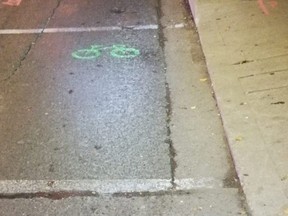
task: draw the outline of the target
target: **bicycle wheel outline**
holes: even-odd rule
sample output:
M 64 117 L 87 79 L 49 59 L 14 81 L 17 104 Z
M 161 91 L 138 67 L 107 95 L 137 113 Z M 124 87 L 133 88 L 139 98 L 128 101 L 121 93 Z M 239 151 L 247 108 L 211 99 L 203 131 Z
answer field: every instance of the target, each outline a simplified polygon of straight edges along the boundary
M 72 52 L 71 56 L 77 59 L 84 60 L 89 60 L 98 58 L 101 54 L 101 52 L 100 51 L 96 49 L 91 48 L 89 49 L 82 49 Z
M 112 47 L 112 51 L 111 49 L 110 54 L 112 57 L 119 58 L 133 58 L 138 56 L 139 54 L 140 56 L 140 51 L 138 49 L 127 47 L 124 45 L 122 46 L 116 46 Z

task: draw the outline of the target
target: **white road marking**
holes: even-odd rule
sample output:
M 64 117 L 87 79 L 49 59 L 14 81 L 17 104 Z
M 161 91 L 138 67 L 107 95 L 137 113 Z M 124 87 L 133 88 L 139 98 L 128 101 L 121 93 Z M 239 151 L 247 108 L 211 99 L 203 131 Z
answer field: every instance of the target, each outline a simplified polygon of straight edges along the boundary
M 176 29 L 183 28 L 187 25 L 184 23 L 180 23 L 176 24 L 163 27 L 165 28 L 172 29 Z
M 37 180 L 4 180 L 0 181 L 0 195 L 23 194 L 28 194 L 41 192 L 45 193 L 61 191 L 90 191 L 96 194 L 132 193 L 157 192 L 168 191 L 172 189 L 171 180 L 167 179 L 131 179 L 127 180 L 57 180 L 53 181 Z M 202 178 L 198 179 L 180 179 L 175 181 L 176 185 L 176 190 L 189 190 L 202 188 L 203 189 L 207 189 L 218 188 L 222 187 L 222 183 L 221 183 L 213 178 Z
M 71 33 L 76 32 L 74 33 L 81 32 L 93 32 L 114 31 L 119 31 L 127 29 L 136 30 L 155 30 L 159 29 L 159 26 L 155 24 L 150 24 L 148 25 L 124 26 L 122 27 L 120 26 L 113 26 L 93 27 L 78 27 L 72 28 L 74 27 L 68 28 L 55 28 L 35 29 L 0 29 L 0 35 L 5 35 L 5 34 L 9 35 L 18 34 L 29 34 L 50 33 Z M 169 26 L 164 27 L 164 28 L 175 29 L 180 28 L 184 28 L 185 24 L 182 23 Z
M 200 188 L 210 189 L 215 188 L 222 188 L 223 186 L 223 182 L 220 180 L 217 181 L 216 179 L 212 178 L 205 178 L 195 179 L 189 178 L 187 179 L 177 179 L 174 181 L 176 185 L 176 189 L 179 190 L 188 190 Z
M 159 28 L 159 26 L 154 24 L 150 25 L 144 25 L 134 26 L 134 28 L 132 29 L 137 30 L 147 30 L 151 29 L 151 30 L 155 29 L 155 30 Z
M 89 27 L 69 28 L 56 28 L 36 29 L 0 29 L 0 34 L 30 34 L 49 33 L 64 33 L 83 32 L 92 32 L 111 31 L 120 31 L 125 29 L 138 30 L 156 30 L 158 29 L 158 25 L 143 25 L 139 26 L 122 26 L 124 27 L 119 26 Z
M 35 34 L 40 33 L 44 30 L 40 29 L 1 29 L 0 32 L 0 34 Z

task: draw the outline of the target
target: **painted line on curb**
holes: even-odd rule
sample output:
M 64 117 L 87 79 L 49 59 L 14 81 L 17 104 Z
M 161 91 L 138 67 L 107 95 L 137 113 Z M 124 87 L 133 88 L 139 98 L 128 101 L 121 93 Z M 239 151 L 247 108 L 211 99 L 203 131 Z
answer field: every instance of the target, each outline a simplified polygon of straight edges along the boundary
M 169 29 L 174 29 L 185 28 L 186 24 L 184 23 L 178 23 L 178 24 L 166 26 L 163 27 Z
M 223 183 L 221 180 L 217 180 L 213 178 L 201 178 L 197 179 L 191 178 L 187 178 L 185 179 L 175 179 L 174 183 L 176 184 L 176 190 L 185 190 L 200 189 L 200 188 L 204 189 L 223 188 Z
M 136 193 L 153 192 L 151 193 L 159 192 L 168 191 L 172 189 L 177 190 L 207 189 L 220 188 L 224 187 L 223 186 L 222 182 L 213 178 L 204 178 L 194 179 L 180 179 L 175 181 L 176 186 L 174 189 L 171 183 L 171 180 L 167 179 L 149 179 L 115 180 L 57 180 L 53 181 L 43 180 L 4 180 L 0 181 L 0 195 L 23 194 L 40 193 L 48 193 L 60 191 L 90 191 L 95 194 Z

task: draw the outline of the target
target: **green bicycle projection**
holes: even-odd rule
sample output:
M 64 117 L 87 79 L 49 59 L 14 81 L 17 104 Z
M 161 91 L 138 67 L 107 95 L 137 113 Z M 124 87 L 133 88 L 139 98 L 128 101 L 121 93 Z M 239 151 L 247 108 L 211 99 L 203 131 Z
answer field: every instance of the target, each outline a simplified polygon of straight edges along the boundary
M 106 47 L 102 45 L 100 45 L 94 44 L 96 45 L 91 45 L 90 48 L 84 49 L 82 49 L 75 51 L 71 54 L 73 58 L 84 60 L 88 60 L 95 59 L 101 56 L 103 50 L 104 51 L 109 50 L 109 54 L 113 57 L 118 58 L 133 58 L 138 56 L 139 54 L 140 56 L 140 51 L 137 49 L 130 47 L 125 46 L 127 45 L 123 45 L 119 44 Z

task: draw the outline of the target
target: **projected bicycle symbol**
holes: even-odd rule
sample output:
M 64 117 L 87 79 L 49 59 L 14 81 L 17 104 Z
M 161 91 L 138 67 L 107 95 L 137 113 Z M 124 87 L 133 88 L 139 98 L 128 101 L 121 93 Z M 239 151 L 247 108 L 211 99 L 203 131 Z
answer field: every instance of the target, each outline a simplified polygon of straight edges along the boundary
M 117 58 L 133 58 L 138 56 L 139 54 L 140 56 L 140 51 L 137 49 L 130 47 L 125 46 L 127 45 L 118 44 L 106 47 L 102 45 L 100 45 L 94 44 L 96 45 L 91 45 L 90 48 L 82 49 L 75 51 L 71 54 L 73 58 L 84 60 L 88 60 L 95 59 L 101 56 L 103 51 L 109 50 L 108 51 L 108 52 L 112 57 Z

